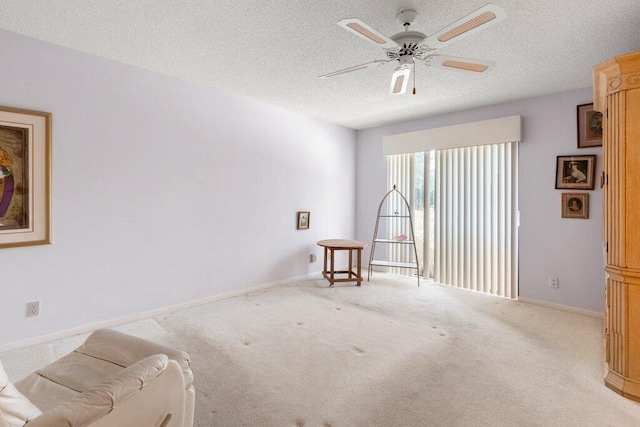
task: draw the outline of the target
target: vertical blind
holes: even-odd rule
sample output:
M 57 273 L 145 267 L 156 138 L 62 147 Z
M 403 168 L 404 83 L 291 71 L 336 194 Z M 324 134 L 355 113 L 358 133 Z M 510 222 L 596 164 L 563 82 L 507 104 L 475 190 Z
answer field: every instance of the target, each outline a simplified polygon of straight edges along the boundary
M 434 281 L 449 285 L 510 298 L 517 298 L 517 156 L 518 142 L 440 150 L 436 152 Z
M 387 189 L 392 189 L 394 185 L 404 196 L 411 205 L 413 203 L 414 179 L 414 154 L 400 154 L 398 155 L 387 156 Z M 408 221 L 398 220 L 395 216 L 396 212 L 401 215 L 411 215 L 413 212 L 406 212 L 406 206 L 399 196 L 394 192 L 389 197 L 387 203 L 387 215 L 390 215 L 387 221 L 387 238 L 392 239 L 400 235 L 405 235 L 411 237 Z M 387 245 L 387 259 L 402 262 L 412 262 L 414 255 L 412 245 Z M 387 271 L 397 274 L 413 275 L 415 270 L 392 267 Z

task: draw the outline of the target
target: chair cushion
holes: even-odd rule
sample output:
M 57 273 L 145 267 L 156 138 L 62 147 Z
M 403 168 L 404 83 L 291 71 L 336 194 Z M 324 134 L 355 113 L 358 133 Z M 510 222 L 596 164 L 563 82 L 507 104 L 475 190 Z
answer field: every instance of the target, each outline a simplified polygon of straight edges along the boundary
M 11 427 L 17 426 L 22 427 L 28 421 L 39 416 L 43 413 L 17 390 L 13 384 L 9 381 L 3 366 L 0 361 L 0 416 L 5 424 Z
M 37 371 L 38 374 L 56 383 L 64 386 L 78 392 L 83 392 L 117 373 L 123 369 L 123 366 L 83 354 L 74 351 L 58 360 Z
M 79 392 L 54 382 L 34 372 L 34 373 L 15 383 L 15 388 L 19 391 L 43 412 L 45 412 L 59 404 L 74 398 Z
M 140 338 L 124 334 L 114 330 L 108 329 L 101 329 L 92 333 L 87 339 L 75 352 L 84 354 L 98 358 L 124 367 L 129 366 L 138 361 L 151 355 L 158 354 L 165 354 L 171 359 L 175 360 L 181 367 L 185 376 L 185 386 L 190 385 L 193 379 L 190 367 L 190 358 L 188 354 L 183 351 L 168 347 Z
M 68 400 L 96 385 L 125 368 L 124 367 L 102 359 L 96 358 L 75 351 L 15 383 L 16 388 L 40 409 L 45 412 L 59 404 Z

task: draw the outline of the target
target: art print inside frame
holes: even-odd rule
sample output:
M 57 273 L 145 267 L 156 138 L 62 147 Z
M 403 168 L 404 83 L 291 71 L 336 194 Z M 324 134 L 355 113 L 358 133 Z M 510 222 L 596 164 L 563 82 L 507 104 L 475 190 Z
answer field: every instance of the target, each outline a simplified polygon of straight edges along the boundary
M 589 193 L 562 193 L 562 218 L 589 219 Z
M 590 190 L 594 189 L 596 155 L 586 155 L 584 156 L 557 156 L 556 173 L 556 189 L 577 189 Z
M 41 112 L 5 107 L 0 107 L 0 248 L 46 244 L 50 243 L 50 177 L 51 113 Z
M 308 211 L 299 211 L 297 217 L 297 229 L 309 229 L 310 225 L 310 212 Z
M 29 228 L 29 201 L 29 169 L 28 128 L 23 128 L 0 125 L 0 231 Z
M 577 105 L 578 148 L 598 147 L 602 146 L 603 132 L 603 114 L 593 109 L 593 104 Z

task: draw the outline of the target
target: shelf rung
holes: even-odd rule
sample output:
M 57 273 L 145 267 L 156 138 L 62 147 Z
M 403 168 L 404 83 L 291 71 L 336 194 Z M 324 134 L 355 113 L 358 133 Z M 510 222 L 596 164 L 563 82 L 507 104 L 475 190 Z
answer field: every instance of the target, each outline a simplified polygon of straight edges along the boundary
M 372 260 L 369 265 L 379 266 L 392 267 L 409 268 L 418 269 L 417 263 L 408 263 L 402 262 L 388 261 L 376 260 Z
M 393 239 L 376 239 L 373 241 L 380 243 L 389 243 L 408 244 L 412 244 L 415 242 L 412 240 L 408 240 L 400 241 Z

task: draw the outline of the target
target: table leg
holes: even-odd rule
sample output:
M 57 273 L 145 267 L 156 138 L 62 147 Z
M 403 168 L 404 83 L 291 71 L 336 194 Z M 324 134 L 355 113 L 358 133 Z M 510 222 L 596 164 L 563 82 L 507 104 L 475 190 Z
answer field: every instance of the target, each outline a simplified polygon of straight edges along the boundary
M 335 269 L 334 264 L 334 249 L 330 248 L 332 249 L 329 249 L 331 258 L 330 263 L 330 269 L 331 267 L 330 276 L 330 286 L 333 286 L 334 284 L 334 273 Z
M 352 256 L 353 251 L 352 249 L 348 249 L 349 253 L 348 270 L 348 278 L 351 279 L 352 277 L 352 268 L 353 263 Z
M 357 285 L 355 286 L 361 286 L 362 278 L 361 267 L 362 249 L 357 249 Z
M 323 276 L 326 276 L 327 272 L 327 261 L 328 251 L 327 247 L 324 247 L 324 261 Z

